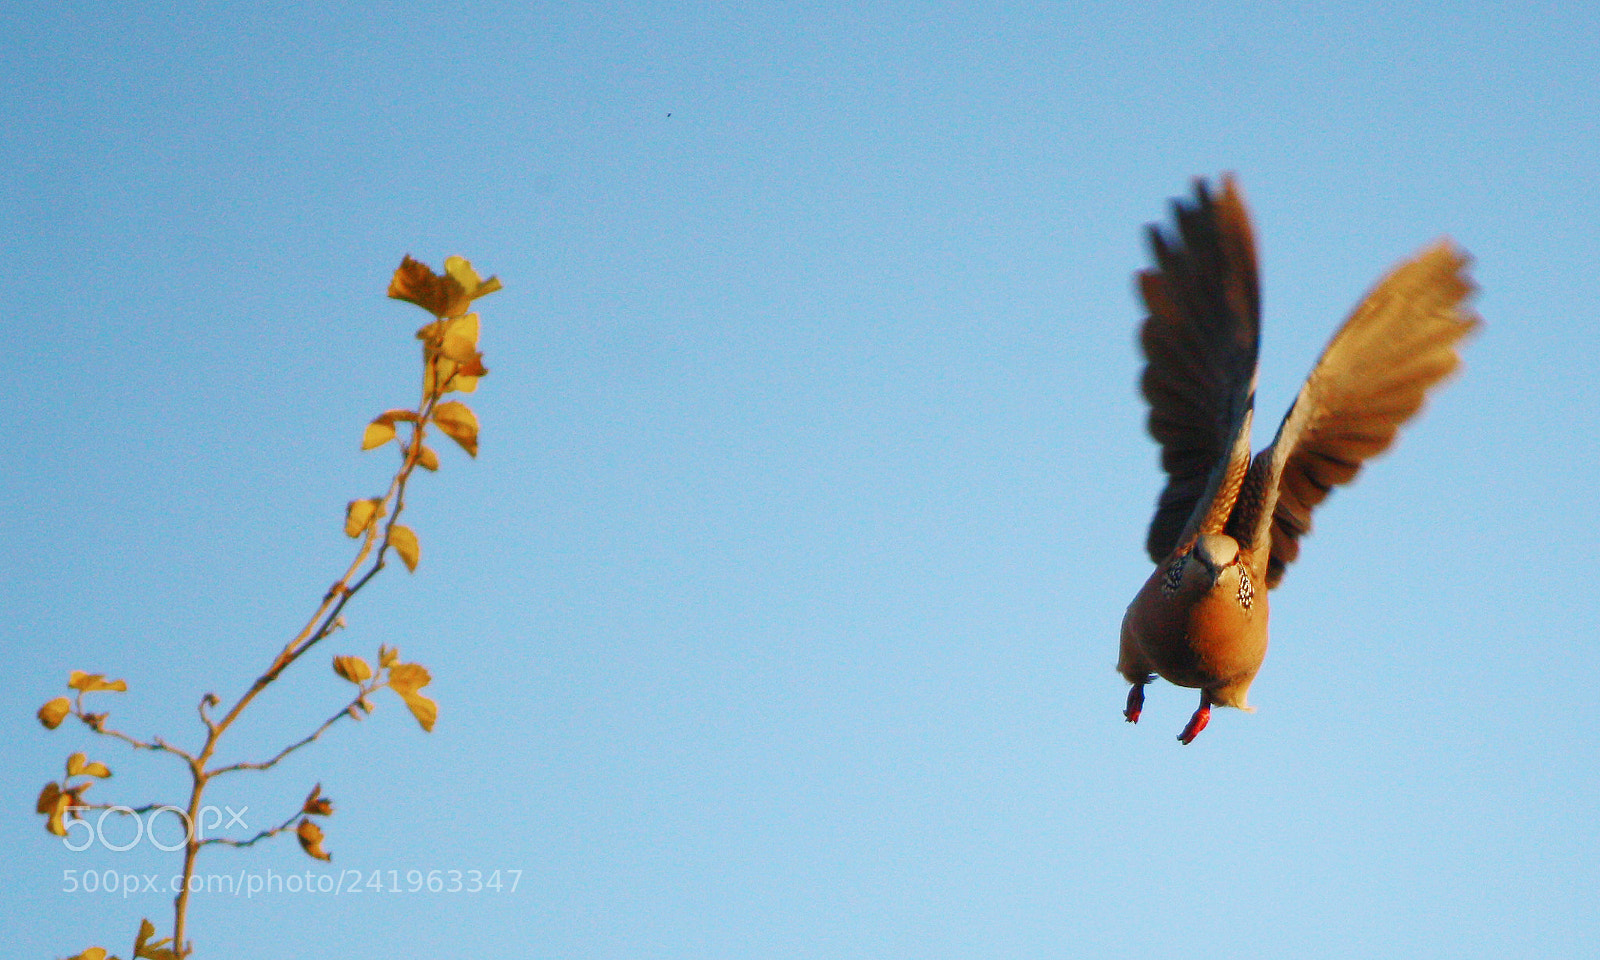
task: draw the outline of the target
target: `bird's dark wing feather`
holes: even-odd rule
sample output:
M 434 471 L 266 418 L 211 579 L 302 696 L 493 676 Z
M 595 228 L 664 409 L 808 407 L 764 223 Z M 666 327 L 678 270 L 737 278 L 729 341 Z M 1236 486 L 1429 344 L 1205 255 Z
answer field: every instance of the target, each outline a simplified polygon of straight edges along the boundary
M 1203 181 L 1196 181 L 1194 202 L 1174 202 L 1176 233 L 1149 228 L 1156 267 L 1139 275 L 1139 288 L 1149 312 L 1140 335 L 1147 362 L 1141 381 L 1142 392 L 1151 406 L 1147 428 L 1162 448 L 1162 465 L 1168 477 L 1147 537 L 1147 552 L 1158 563 L 1200 532 L 1221 531 L 1249 463 L 1249 431 L 1259 339 L 1259 292 L 1254 242 L 1246 208 L 1232 178 L 1224 176 L 1221 193 L 1213 198 Z

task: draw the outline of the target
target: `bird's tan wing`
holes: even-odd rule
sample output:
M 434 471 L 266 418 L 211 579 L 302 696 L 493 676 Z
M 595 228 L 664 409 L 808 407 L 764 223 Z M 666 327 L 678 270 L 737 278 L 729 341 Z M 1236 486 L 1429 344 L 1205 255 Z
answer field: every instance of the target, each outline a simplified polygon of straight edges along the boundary
M 1330 342 L 1282 423 L 1272 446 L 1261 452 L 1253 463 L 1227 530 L 1247 548 L 1271 542 L 1267 568 L 1267 586 L 1277 586 L 1287 565 L 1298 557 L 1300 538 L 1311 530 L 1311 512 L 1335 486 L 1351 481 L 1366 460 L 1391 446 L 1399 427 L 1421 409 L 1426 392 L 1459 366 L 1458 342 L 1480 323 L 1465 303 L 1475 289 L 1466 273 L 1470 258 L 1443 239 L 1399 266 L 1376 285 Z
M 1149 312 L 1140 335 L 1147 362 L 1140 385 L 1151 407 L 1147 429 L 1162 447 L 1162 465 L 1168 477 L 1147 536 L 1147 552 L 1157 564 L 1199 532 L 1219 532 L 1229 514 L 1249 462 L 1249 432 L 1259 338 L 1259 290 L 1253 237 L 1245 205 L 1231 177 L 1224 177 L 1220 195 L 1212 197 L 1203 181 L 1196 181 L 1194 203 L 1174 202 L 1176 232 L 1168 235 L 1153 225 L 1149 231 L 1156 267 L 1139 275 L 1139 288 Z

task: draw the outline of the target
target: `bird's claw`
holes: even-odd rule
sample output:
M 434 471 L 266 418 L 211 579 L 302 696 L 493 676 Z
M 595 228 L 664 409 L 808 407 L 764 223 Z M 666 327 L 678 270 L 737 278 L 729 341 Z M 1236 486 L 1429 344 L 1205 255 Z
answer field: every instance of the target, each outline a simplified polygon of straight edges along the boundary
M 1210 718 L 1210 705 L 1203 702 L 1193 715 L 1178 738 L 1185 745 L 1190 744 L 1207 725 Z
M 1124 714 L 1125 720 L 1130 723 L 1137 723 L 1141 715 L 1144 698 L 1144 684 L 1134 684 L 1130 689 Z

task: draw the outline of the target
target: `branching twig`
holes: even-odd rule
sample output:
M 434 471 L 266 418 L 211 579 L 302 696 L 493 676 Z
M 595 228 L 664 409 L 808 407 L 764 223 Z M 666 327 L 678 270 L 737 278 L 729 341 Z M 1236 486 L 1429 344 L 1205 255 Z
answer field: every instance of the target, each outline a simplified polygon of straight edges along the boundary
M 243 770 L 267 770 L 318 739 L 343 717 L 360 718 L 360 712 L 372 710 L 366 698 L 386 685 L 398 692 L 426 731 L 432 729 L 438 706 L 417 691 L 431 679 L 421 664 L 398 663 L 398 651 L 380 645 L 377 676 L 360 657 L 335 657 L 335 670 L 358 687 L 355 698 L 310 733 L 263 761 L 242 761 L 208 769 L 223 737 L 253 701 L 314 647 L 344 626 L 343 612 L 350 601 L 385 567 L 391 547 L 413 569 L 419 553 L 415 532 L 399 524 L 409 483 L 418 467 L 437 471 L 438 455 L 423 443 L 432 424 L 476 457 L 478 436 L 477 418 L 464 403 L 442 400 L 451 392 L 471 392 L 486 371 L 477 348 L 478 318 L 469 312 L 473 300 L 501 288 L 498 279 L 481 280 L 468 262 L 453 256 L 442 275 L 407 256 L 391 282 L 387 294 L 425 309 L 435 320 L 418 331 L 424 360 L 421 398 L 415 410 L 391 410 L 372 421 L 363 437 L 363 450 L 396 440 L 396 422 L 410 423 L 410 437 L 401 444 L 401 461 L 381 498 L 352 502 L 345 530 L 361 542 L 343 575 L 327 590 L 302 628 L 272 657 L 266 668 L 219 718 L 211 713 L 223 703 L 215 693 L 205 693 L 196 709 L 206 735 L 194 753 L 175 747 L 158 737 L 142 740 L 106 726 L 107 713 L 88 713 L 83 706 L 84 692 L 127 690 L 123 680 L 107 681 L 103 675 L 74 671 L 68 685 L 79 692 L 75 702 L 59 696 L 40 709 L 39 720 L 53 730 L 71 713 L 97 734 L 119 740 L 135 750 L 169 753 L 183 760 L 189 772 L 190 792 L 186 810 L 156 802 L 135 808 L 105 803 L 76 803 L 89 784 L 47 783 L 38 803 L 52 833 L 66 834 L 60 819 L 67 811 L 100 810 L 136 816 L 169 809 L 184 815 L 191 829 L 183 846 L 182 884 L 174 901 L 173 937 L 150 942 L 155 930 L 147 920 L 142 926 L 135 952 L 136 956 L 186 958 L 193 948 L 186 939 L 187 907 L 198 851 L 209 844 L 245 848 L 291 829 L 298 819 L 301 844 L 309 855 L 324 860 L 321 829 L 305 817 L 331 815 L 334 806 L 317 785 L 299 811 L 280 824 L 243 840 L 200 836 L 191 826 L 199 824 L 204 792 L 214 777 Z M 111 776 L 106 766 L 75 753 L 67 762 L 69 778 L 80 773 L 95 778 Z

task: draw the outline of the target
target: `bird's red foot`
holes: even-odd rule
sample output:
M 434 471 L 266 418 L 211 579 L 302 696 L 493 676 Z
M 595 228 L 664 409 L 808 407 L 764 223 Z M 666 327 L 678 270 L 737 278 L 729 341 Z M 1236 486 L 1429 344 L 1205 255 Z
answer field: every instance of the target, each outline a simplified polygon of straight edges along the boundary
M 1144 700 L 1144 684 L 1134 684 L 1129 691 L 1124 716 L 1128 723 L 1137 723 L 1140 717 Z
M 1178 739 L 1186 745 L 1192 742 L 1207 725 L 1210 718 L 1210 707 L 1209 703 L 1202 702 L 1201 706 L 1194 713 Z

